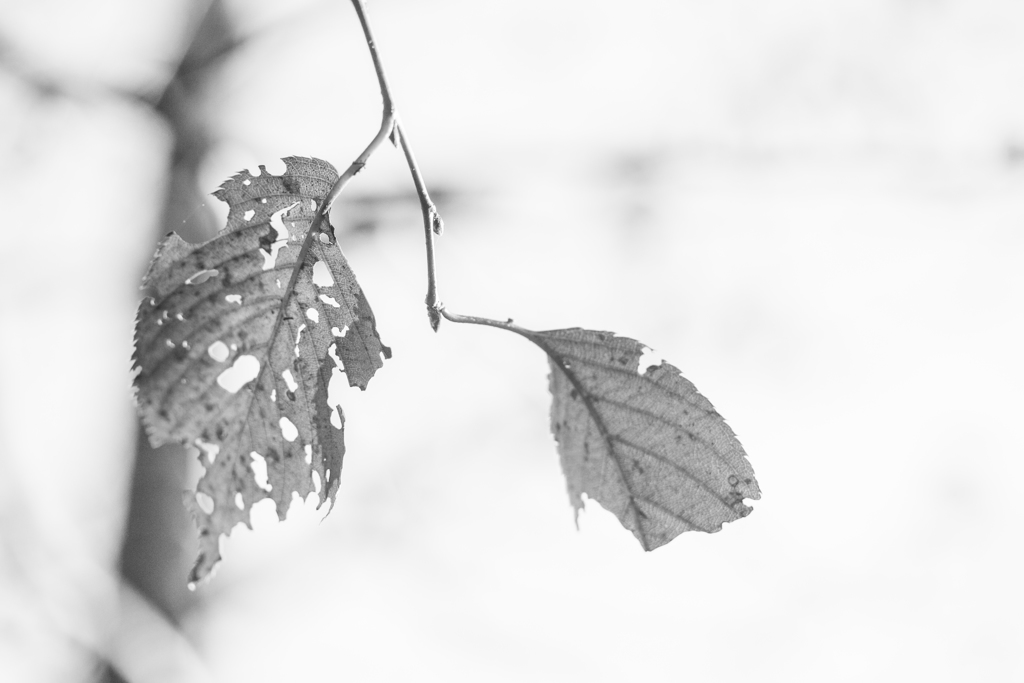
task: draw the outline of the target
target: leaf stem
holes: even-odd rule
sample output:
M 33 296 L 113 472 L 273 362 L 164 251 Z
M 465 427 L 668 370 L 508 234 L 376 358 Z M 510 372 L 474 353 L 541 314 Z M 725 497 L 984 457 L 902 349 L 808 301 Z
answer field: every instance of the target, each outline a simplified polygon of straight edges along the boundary
M 434 252 L 434 235 L 441 235 L 443 228 L 443 223 L 435 206 L 430 198 L 413 153 L 405 134 L 397 120 L 394 129 L 408 164 L 419 199 L 424 226 L 427 268 L 427 293 L 425 300 L 432 329 L 437 332 L 440 322 L 440 311 L 437 297 L 436 274 Z
M 425 300 L 432 329 L 437 332 L 440 322 L 440 317 L 437 293 L 433 237 L 442 233 L 443 223 L 437 210 L 429 195 L 410 146 L 398 121 L 395 107 L 382 62 L 365 11 L 363 0 L 351 0 L 358 18 L 377 74 L 383 102 L 383 113 L 381 126 L 378 134 L 363 153 L 338 180 L 326 199 L 321 213 L 326 213 L 349 179 L 361 171 L 369 157 L 388 135 L 396 145 L 400 144 L 410 170 L 419 200 L 424 222 L 427 266 L 427 294 Z
M 377 76 L 383 102 L 383 110 L 381 123 L 378 132 L 365 149 L 337 180 L 318 211 L 317 220 L 323 220 L 319 217 L 328 213 L 337 198 L 351 179 L 363 170 L 370 157 L 392 132 L 396 124 L 396 113 L 386 76 L 371 29 L 367 21 L 362 0 L 351 0 L 358 16 Z
M 362 0 L 352 0 L 353 6 L 359 20 L 374 66 L 377 75 L 382 97 L 385 117 L 389 114 L 394 115 L 394 106 L 383 65 L 378 52 L 373 34 L 365 13 L 365 7 Z
M 450 312 L 444 308 L 443 304 L 438 304 L 437 309 L 443 317 L 454 323 L 461 323 L 495 327 L 513 332 L 536 342 L 535 337 L 537 334 L 533 331 L 514 324 L 511 318 L 506 321 L 502 321 L 475 316 L 463 315 Z

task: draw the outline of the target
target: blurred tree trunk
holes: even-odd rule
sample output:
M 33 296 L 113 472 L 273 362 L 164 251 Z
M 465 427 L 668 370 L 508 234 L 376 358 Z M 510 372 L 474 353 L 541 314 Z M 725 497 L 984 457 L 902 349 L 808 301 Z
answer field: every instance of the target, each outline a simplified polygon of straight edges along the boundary
M 187 488 L 188 455 L 181 445 L 167 445 L 154 449 L 140 424 L 131 487 L 130 502 L 120 564 L 121 576 L 176 626 L 187 612 L 198 607 L 201 596 L 186 589 L 186 578 L 195 556 L 195 530 L 181 502 L 182 491 Z M 176 230 L 189 240 L 208 239 L 218 231 L 198 189 L 197 175 L 212 143 L 204 115 L 204 89 L 213 71 L 240 43 L 234 38 L 221 0 L 200 0 L 195 8 L 203 14 L 170 82 L 153 105 L 166 122 L 173 136 L 173 148 L 160 232 L 154 236 L 154 242 L 168 232 Z M 109 680 L 123 680 L 112 668 L 108 673 Z

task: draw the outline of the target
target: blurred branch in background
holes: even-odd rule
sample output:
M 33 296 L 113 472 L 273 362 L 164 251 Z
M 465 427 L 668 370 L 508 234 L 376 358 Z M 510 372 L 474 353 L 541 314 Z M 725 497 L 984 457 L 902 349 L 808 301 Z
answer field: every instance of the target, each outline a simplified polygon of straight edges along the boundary
M 183 447 L 173 443 L 154 450 L 140 423 L 130 493 L 130 500 L 120 565 L 123 580 L 160 611 L 170 623 L 165 628 L 151 631 L 150 638 L 171 637 L 184 614 L 197 607 L 202 596 L 187 591 L 184 580 L 194 552 L 194 529 L 181 503 L 181 494 L 187 487 L 188 455 Z M 211 134 L 204 116 L 204 93 L 211 74 L 245 42 L 234 36 L 222 0 L 193 2 L 192 12 L 199 16 L 191 39 L 166 87 L 154 101 L 148 102 L 164 121 L 173 138 L 163 217 L 153 241 L 174 230 L 190 241 L 202 241 L 215 235 L 218 227 L 199 190 L 198 171 L 211 147 Z M 182 648 L 124 647 L 118 649 L 129 662 L 147 656 L 160 660 Z M 159 622 L 138 619 L 129 627 L 127 608 L 140 603 L 139 599 L 123 601 L 121 634 L 144 640 L 138 629 Z M 112 681 L 122 681 L 128 667 L 116 667 L 108 672 Z M 130 588 L 125 596 L 138 597 Z M 146 670 L 145 664 L 130 668 Z
M 6 388 L 30 388 L 16 397 L 0 395 L 0 459 L 4 472 L 0 510 L 3 629 L 0 644 L 0 678 L 15 680 L 82 680 L 99 678 L 134 681 L 209 680 L 209 675 L 178 625 L 181 617 L 199 603 L 183 586 L 192 550 L 184 550 L 195 533 L 180 503 L 187 463 L 181 448 L 150 449 L 143 434 L 138 434 L 134 468 L 121 458 L 114 420 L 120 425 L 128 393 L 123 382 L 96 380 L 125 365 L 127 310 L 138 302 L 135 282 L 158 236 L 175 228 L 193 240 L 211 236 L 217 231 L 197 189 L 196 174 L 212 143 L 201 104 L 208 77 L 245 41 L 234 38 L 221 0 L 155 4 L 140 16 L 150 25 L 135 27 L 124 7 L 114 6 L 120 31 L 152 32 L 156 39 L 142 42 L 148 51 L 126 51 L 123 71 L 82 68 L 89 55 L 54 49 L 38 37 L 40 14 L 8 15 L 0 35 L 0 72 L 6 92 L 2 113 L 8 133 L 3 180 L 16 208 L 32 204 L 36 193 L 43 192 L 49 214 L 66 219 L 48 235 L 62 246 L 42 269 L 21 269 L 8 257 L 9 297 L 0 301 L 5 330 L 32 330 L 28 345 L 6 334 L 1 348 Z M 73 405 L 51 435 L 23 412 L 54 401 L 33 401 L 33 392 Z M 68 335 L 77 338 L 78 361 L 59 368 L 50 363 L 33 368 L 34 360 L 57 357 L 44 341 Z M 80 24 L 62 13 L 63 27 L 102 40 L 85 18 Z M 120 555 L 120 578 L 112 565 L 125 518 L 125 533 Z M 180 59 L 174 59 L 173 39 L 186 27 Z M 15 232 L 8 232 L 3 246 L 13 254 L 19 245 Z M 165 190 L 156 178 L 169 147 Z M 11 367 L 34 369 L 23 383 Z M 71 450 L 60 445 L 65 435 L 82 446 Z M 147 238 L 140 235 L 151 221 L 158 229 Z M 162 219 L 148 219 L 163 199 Z M 125 487 L 130 489 L 130 509 L 123 509 Z M 14 209 L 13 223 L 28 225 Z M 69 281 L 81 283 L 72 292 L 65 289 Z M 33 291 L 31 307 L 22 296 Z M 103 44 L 109 54 L 120 48 Z M 58 323 L 63 334 L 49 331 Z
M 186 590 L 184 580 L 191 557 L 188 544 L 194 532 L 181 503 L 181 492 L 186 489 L 186 454 L 181 446 L 169 445 L 153 450 L 140 425 L 131 489 L 131 499 L 121 560 L 122 576 L 174 621 L 198 598 Z M 216 0 L 208 3 L 204 0 L 195 4 L 206 7 L 190 43 L 169 83 L 152 105 L 162 117 L 174 137 L 162 220 L 152 242 L 168 232 L 177 230 L 193 241 L 208 239 L 217 231 L 198 189 L 197 172 L 210 147 L 210 133 L 203 119 L 203 89 L 211 71 L 241 43 L 232 37 L 222 1 Z

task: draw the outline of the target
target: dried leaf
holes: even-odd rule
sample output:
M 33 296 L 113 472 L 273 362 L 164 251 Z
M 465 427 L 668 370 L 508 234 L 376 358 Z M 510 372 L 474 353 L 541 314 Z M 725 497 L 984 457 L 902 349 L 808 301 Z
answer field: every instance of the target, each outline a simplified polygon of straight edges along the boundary
M 751 467 L 737 438 L 714 407 L 669 363 L 639 367 L 646 348 L 636 340 L 579 328 L 537 332 L 515 329 L 546 351 L 551 366 L 550 389 L 552 394 L 551 427 L 556 439 L 571 501 L 578 516 L 584 493 L 614 514 L 636 536 L 645 550 L 653 550 L 688 530 L 719 531 L 723 523 L 743 517 L 752 512 L 743 499 L 759 499 L 760 492 Z
M 226 229 L 203 244 L 188 244 L 172 232 L 162 241 L 143 281 L 146 294 L 137 316 L 135 355 L 137 402 L 153 445 L 174 441 L 199 447 L 206 471 L 194 495 L 186 493 L 186 503 L 199 526 L 200 550 L 190 581 L 203 579 L 220 559 L 219 539 L 240 522 L 248 525 L 251 506 L 264 498 L 272 499 L 282 520 L 295 494 L 303 498 L 316 489 L 321 504 L 336 497 L 344 452 L 342 412 L 332 400 L 330 384 L 344 373 L 350 385 L 364 388 L 391 351 L 380 342 L 371 308 L 338 246 L 326 215 L 318 230 L 310 231 L 316 210 L 339 176 L 331 164 L 317 159 L 288 157 L 284 175 L 238 173 L 214 194 L 230 206 Z

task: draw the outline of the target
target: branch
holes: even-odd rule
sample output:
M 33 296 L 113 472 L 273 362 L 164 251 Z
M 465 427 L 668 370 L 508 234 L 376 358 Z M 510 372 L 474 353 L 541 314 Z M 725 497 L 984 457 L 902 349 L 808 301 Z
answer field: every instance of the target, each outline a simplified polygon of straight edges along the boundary
M 421 211 L 423 216 L 425 237 L 428 288 L 425 301 L 431 326 L 435 332 L 439 329 L 441 309 L 437 299 L 436 275 L 434 257 L 434 235 L 442 235 L 443 227 L 443 222 L 435 206 L 430 198 L 419 170 L 413 153 L 400 124 L 396 121 L 394 131 L 406 158 L 420 202 Z
M 364 167 L 367 159 L 389 134 L 394 145 L 401 144 L 419 199 L 424 222 L 427 266 L 427 293 L 425 301 L 431 326 L 436 332 L 440 323 L 435 270 L 433 240 L 434 234 L 441 235 L 443 223 L 437 210 L 429 195 L 406 137 L 398 122 L 391 92 L 370 26 L 366 17 L 363 0 L 351 0 L 360 22 L 379 82 L 383 104 L 382 122 L 378 134 L 363 153 L 338 180 L 325 200 L 320 214 L 326 213 L 348 181 Z

